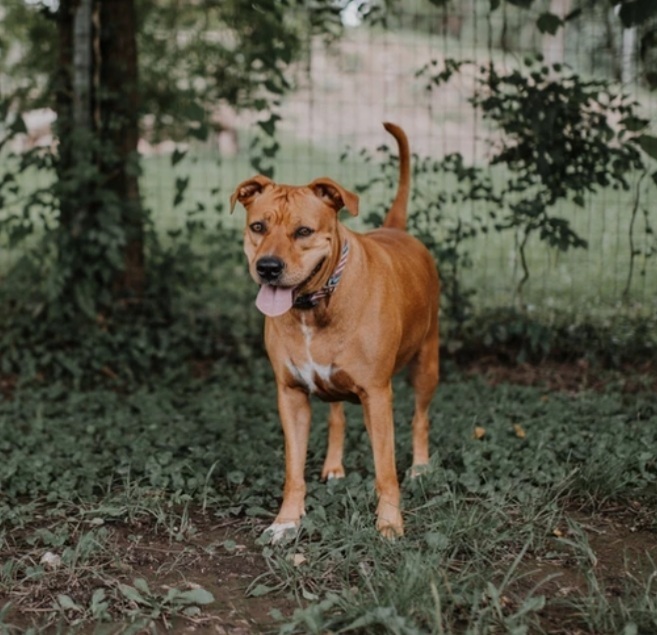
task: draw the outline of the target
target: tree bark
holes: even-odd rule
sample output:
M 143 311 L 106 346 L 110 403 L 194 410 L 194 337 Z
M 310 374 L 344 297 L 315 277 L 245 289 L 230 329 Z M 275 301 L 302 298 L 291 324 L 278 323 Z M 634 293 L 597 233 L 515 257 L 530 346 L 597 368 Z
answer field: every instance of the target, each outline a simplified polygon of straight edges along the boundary
M 122 202 L 123 224 L 126 234 L 126 242 L 124 250 L 124 270 L 115 280 L 115 295 L 125 301 L 139 301 L 143 294 L 145 277 L 144 268 L 144 228 L 138 178 L 138 123 L 139 105 L 135 9 L 133 0 L 97 0 L 99 4 L 99 25 L 100 29 L 99 48 L 99 80 L 102 91 L 99 102 L 101 133 L 110 143 L 116 155 L 113 168 L 108 174 L 108 186 Z
M 81 279 L 90 275 L 90 257 L 99 274 L 95 275 L 96 297 L 101 313 L 110 310 L 109 301 L 123 304 L 141 300 L 144 288 L 144 220 L 138 181 L 138 86 L 136 32 L 134 0 L 61 0 L 58 15 L 59 47 L 59 70 L 55 80 L 59 143 L 58 172 L 61 241 L 59 259 L 66 264 L 69 279 L 62 293 L 75 295 L 74 287 Z M 107 226 L 107 217 L 118 215 L 116 222 L 124 234 L 122 261 L 118 271 L 108 277 L 107 273 L 117 263 L 98 259 L 98 247 L 91 244 Z M 90 164 L 96 168 L 99 177 L 85 179 Z

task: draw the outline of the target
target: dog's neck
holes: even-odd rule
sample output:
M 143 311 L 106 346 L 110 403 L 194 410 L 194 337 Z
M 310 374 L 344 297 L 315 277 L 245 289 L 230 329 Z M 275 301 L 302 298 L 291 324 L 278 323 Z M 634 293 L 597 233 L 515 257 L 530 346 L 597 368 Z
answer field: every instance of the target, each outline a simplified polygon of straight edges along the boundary
M 336 289 L 346 266 L 350 249 L 348 240 L 344 238 L 340 258 L 337 264 L 325 285 L 315 292 L 301 295 L 294 300 L 293 307 L 298 309 L 305 310 L 311 309 L 317 306 L 322 299 L 330 296 Z

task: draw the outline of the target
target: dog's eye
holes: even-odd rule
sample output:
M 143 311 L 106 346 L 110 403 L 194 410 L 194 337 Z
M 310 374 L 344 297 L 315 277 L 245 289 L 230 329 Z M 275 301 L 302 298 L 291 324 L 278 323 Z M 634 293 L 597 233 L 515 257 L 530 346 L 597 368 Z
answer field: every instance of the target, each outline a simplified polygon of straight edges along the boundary
M 259 234 L 264 233 L 264 232 L 266 228 L 265 224 L 262 222 L 255 222 L 249 225 L 252 232 Z
M 303 227 L 298 228 L 295 233 L 295 236 L 298 238 L 308 237 L 314 233 L 314 230 L 308 227 L 303 226 Z

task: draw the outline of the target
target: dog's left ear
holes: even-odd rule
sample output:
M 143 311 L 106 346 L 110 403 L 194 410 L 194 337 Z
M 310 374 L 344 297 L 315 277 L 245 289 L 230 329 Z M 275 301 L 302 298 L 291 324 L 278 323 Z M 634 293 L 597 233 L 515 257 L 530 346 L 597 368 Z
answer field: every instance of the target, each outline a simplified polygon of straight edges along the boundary
M 339 211 L 344 207 L 353 217 L 358 214 L 359 199 L 357 195 L 347 190 L 331 179 L 327 178 L 320 178 L 315 180 L 307 186 L 312 190 L 315 195 L 337 211 Z
M 239 184 L 230 198 L 230 213 L 233 212 L 236 202 L 238 201 L 244 205 L 247 205 L 269 185 L 273 183 L 269 178 L 262 175 L 257 175 Z

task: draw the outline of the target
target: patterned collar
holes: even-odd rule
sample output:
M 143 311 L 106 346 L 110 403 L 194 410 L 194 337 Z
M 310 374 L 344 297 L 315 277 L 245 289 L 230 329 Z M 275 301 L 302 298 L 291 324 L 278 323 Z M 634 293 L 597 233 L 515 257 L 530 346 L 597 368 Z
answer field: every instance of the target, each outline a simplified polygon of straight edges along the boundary
M 340 259 L 335 269 L 324 287 L 313 293 L 301 295 L 294 299 L 293 307 L 300 309 L 310 309 L 316 306 L 322 298 L 330 296 L 335 290 L 341 278 L 347 262 L 349 250 L 349 243 L 345 240 L 342 250 Z

